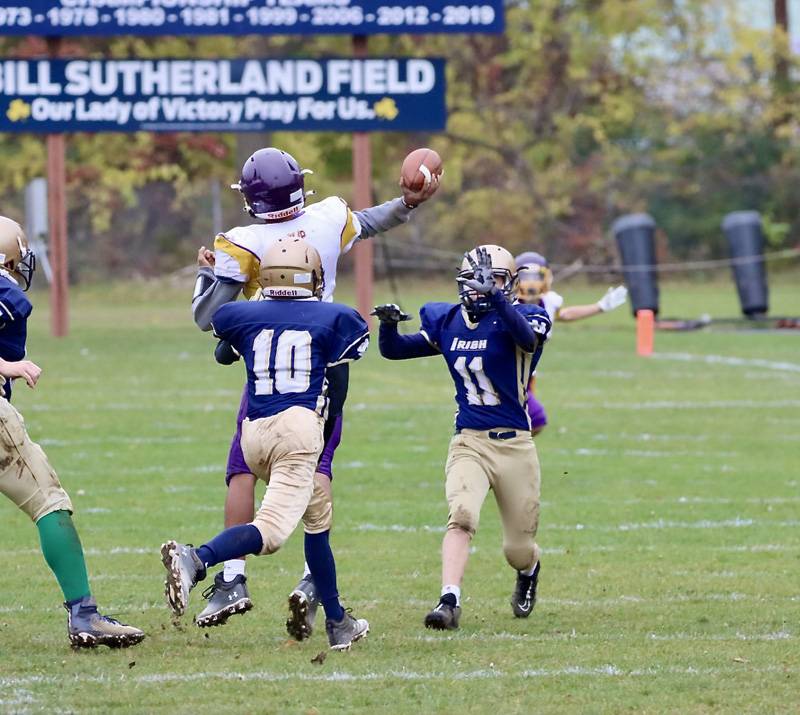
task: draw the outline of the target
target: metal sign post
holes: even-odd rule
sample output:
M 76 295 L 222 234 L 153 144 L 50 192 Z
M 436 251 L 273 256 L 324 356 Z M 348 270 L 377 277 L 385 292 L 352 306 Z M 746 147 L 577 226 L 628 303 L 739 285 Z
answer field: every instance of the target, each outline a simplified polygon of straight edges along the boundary
M 68 273 L 67 229 L 66 179 L 65 161 L 66 145 L 64 133 L 48 134 L 46 142 L 47 152 L 49 247 L 52 270 L 52 280 L 50 292 L 51 320 L 51 334 L 55 337 L 65 337 L 68 332 L 68 310 L 69 296 Z M 58 57 L 60 50 L 60 38 L 54 37 L 47 40 L 50 57 Z
M 353 137 L 353 167 L 355 208 L 360 209 L 368 207 L 372 204 L 371 179 L 371 170 L 372 164 L 369 134 L 365 132 L 354 132 Z M 374 269 L 373 265 L 374 245 L 372 241 L 362 241 L 355 248 L 355 271 L 358 311 L 369 324 L 373 301 Z M 367 36 L 357 35 L 352 38 L 354 57 L 359 58 L 366 58 L 368 41 Z

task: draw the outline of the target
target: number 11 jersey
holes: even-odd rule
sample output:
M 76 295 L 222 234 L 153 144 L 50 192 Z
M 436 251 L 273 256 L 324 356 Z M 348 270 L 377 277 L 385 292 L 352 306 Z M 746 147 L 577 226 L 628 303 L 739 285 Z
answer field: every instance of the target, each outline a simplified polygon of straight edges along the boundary
M 420 310 L 421 332 L 432 346 L 442 353 L 455 383 L 458 409 L 456 416 L 456 429 L 491 430 L 497 428 L 530 429 L 529 417 L 525 406 L 527 385 L 541 355 L 543 344 L 551 330 L 551 322 L 546 312 L 538 306 L 519 304 L 513 306 L 530 323 L 540 339 L 535 353 L 527 353 L 517 346 L 499 315 L 494 310 L 487 313 L 476 323 L 472 323 L 461 306 L 445 303 L 427 303 Z
M 369 340 L 368 326 L 354 309 L 340 304 L 324 302 L 312 298 L 296 300 L 266 300 L 228 303 L 217 309 L 211 321 L 216 336 L 229 341 L 246 363 L 248 386 L 248 418 L 252 420 L 272 416 L 294 406 L 306 407 L 325 417 L 327 406 L 327 383 L 325 372 L 327 367 L 359 359 L 367 349 Z

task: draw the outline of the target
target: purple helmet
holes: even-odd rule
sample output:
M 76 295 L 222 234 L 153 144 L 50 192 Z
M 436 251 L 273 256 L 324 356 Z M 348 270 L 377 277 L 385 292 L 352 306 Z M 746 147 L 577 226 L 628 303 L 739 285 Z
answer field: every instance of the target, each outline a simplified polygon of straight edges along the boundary
M 239 190 L 244 198 L 245 210 L 254 217 L 267 220 L 275 220 L 291 217 L 302 210 L 305 202 L 304 175 L 312 172 L 308 170 L 302 170 L 292 155 L 272 147 L 259 149 L 247 159 L 242 169 L 240 182 L 230 187 Z
M 515 257 L 515 262 L 518 269 L 524 266 L 529 266 L 536 265 L 547 269 L 549 266 L 547 259 L 539 253 L 530 251 L 531 252 L 525 252 L 520 254 Z

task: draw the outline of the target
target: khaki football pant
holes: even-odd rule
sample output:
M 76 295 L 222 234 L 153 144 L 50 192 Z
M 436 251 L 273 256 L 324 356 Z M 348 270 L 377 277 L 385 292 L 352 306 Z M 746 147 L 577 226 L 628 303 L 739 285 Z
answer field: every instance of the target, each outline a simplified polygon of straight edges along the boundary
M 259 529 L 263 540 L 262 554 L 274 553 L 280 548 L 303 518 L 308 533 L 318 533 L 330 527 L 331 506 L 321 486 L 315 484 L 314 476 L 318 459 L 323 447 L 323 419 L 313 411 L 304 407 L 294 406 L 274 416 L 253 420 L 245 419 L 242 425 L 242 448 L 245 459 L 254 474 L 268 483 L 263 501 L 252 523 Z
M 40 446 L 32 441 L 28 435 L 22 416 L 6 399 L 0 397 L 0 492 L 6 496 L 35 522 L 53 511 L 64 510 L 72 512 L 73 507 L 69 497 L 62 487 L 56 474 Z
M 487 431 L 464 430 L 452 437 L 446 465 L 446 496 L 449 508 L 448 529 L 461 529 L 473 537 L 477 529 L 481 508 L 489 489 L 493 491 L 501 516 L 503 527 L 503 548 L 506 559 L 513 568 L 522 571 L 529 569 L 538 561 L 540 553 L 535 540 L 539 518 L 540 484 L 540 469 L 536 449 L 529 432 L 516 430 L 517 436 L 506 440 L 490 439 Z

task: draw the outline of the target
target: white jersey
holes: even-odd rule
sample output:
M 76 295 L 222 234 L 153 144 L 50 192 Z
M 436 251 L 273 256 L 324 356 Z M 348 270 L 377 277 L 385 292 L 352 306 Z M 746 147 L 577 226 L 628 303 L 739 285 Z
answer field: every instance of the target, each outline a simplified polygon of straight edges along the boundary
M 332 302 L 336 283 L 337 262 L 340 255 L 349 251 L 361 233 L 361 225 L 344 200 L 338 197 L 330 197 L 307 207 L 296 217 L 282 222 L 253 224 L 234 228 L 218 235 L 215 240 L 215 275 L 220 278 L 233 280 L 244 284 L 243 292 L 246 298 L 251 298 L 259 289 L 258 278 L 262 259 L 268 247 L 276 240 L 282 238 L 303 238 L 319 252 L 324 272 L 324 289 L 322 301 Z
M 551 290 L 542 295 L 540 299 L 540 304 L 547 313 L 552 323 L 555 324 L 560 310 L 564 302 L 564 298 L 555 291 Z

